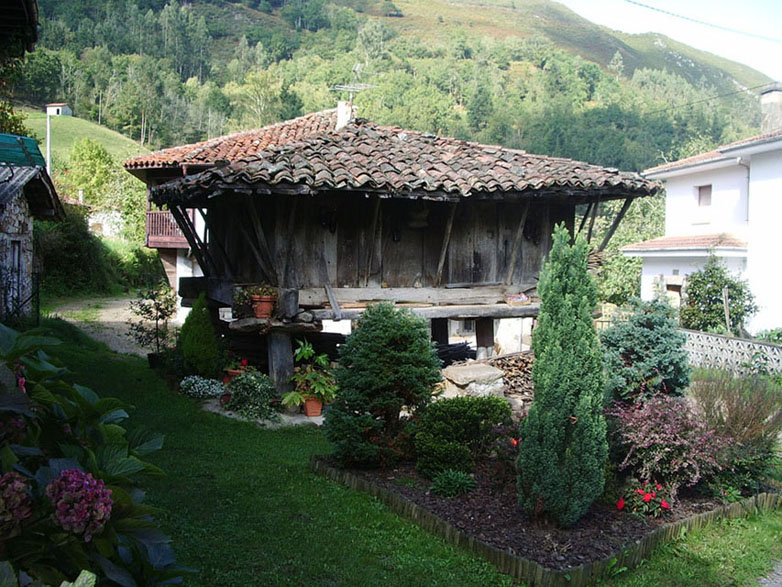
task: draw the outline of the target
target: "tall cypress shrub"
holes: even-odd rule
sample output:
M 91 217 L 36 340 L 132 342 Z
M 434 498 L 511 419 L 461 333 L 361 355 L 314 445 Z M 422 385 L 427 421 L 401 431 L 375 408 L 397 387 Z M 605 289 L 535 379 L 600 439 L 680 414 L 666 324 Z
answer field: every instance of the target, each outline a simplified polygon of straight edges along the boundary
M 607 455 L 606 424 L 602 412 L 604 382 L 602 368 L 602 353 L 591 315 L 597 303 L 596 285 L 587 271 L 588 244 L 579 236 L 571 246 L 570 236 L 563 224 L 555 228 L 550 256 L 541 273 L 538 290 L 541 298 L 541 310 L 533 337 L 533 348 L 536 358 L 532 373 L 535 390 L 535 396 L 529 412 L 520 427 L 520 453 L 517 461 L 519 498 L 523 508 L 534 515 L 543 515 L 562 526 L 570 526 L 584 515 L 593 501 L 602 493 Z
M 216 333 L 212 324 L 204 293 L 202 292 L 195 301 L 181 329 L 179 342 L 188 372 L 197 374 L 206 377 L 219 377 L 222 353 Z

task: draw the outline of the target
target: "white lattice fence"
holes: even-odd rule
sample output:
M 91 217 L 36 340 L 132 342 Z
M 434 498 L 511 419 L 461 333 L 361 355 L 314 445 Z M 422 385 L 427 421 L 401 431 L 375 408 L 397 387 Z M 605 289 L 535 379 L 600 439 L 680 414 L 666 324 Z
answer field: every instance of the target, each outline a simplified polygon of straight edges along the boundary
M 747 372 L 749 365 L 758 365 L 764 364 L 767 371 L 782 372 L 782 346 L 778 345 L 689 330 L 681 330 L 686 334 L 687 340 L 685 348 L 688 354 L 690 364 L 694 367 L 714 367 L 721 368 L 735 372 Z

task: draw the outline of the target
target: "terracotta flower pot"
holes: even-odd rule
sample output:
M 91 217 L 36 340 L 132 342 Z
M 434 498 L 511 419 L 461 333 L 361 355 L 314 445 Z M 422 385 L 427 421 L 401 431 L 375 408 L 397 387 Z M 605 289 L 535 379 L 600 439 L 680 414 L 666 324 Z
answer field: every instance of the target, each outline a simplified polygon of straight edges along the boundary
M 221 406 L 225 406 L 231 399 L 231 393 L 224 393 L 219 397 L 219 402 Z
M 317 417 L 321 415 L 323 405 L 322 400 L 314 397 L 309 396 L 305 398 L 304 409 L 305 415 L 308 417 Z
M 223 384 L 228 384 L 231 380 L 245 372 L 244 369 L 236 369 L 228 368 L 224 370 L 226 374 L 223 380 Z
M 255 295 L 251 296 L 252 302 L 252 307 L 255 318 L 267 319 L 270 318 L 274 307 L 275 297 L 271 296 L 264 296 Z

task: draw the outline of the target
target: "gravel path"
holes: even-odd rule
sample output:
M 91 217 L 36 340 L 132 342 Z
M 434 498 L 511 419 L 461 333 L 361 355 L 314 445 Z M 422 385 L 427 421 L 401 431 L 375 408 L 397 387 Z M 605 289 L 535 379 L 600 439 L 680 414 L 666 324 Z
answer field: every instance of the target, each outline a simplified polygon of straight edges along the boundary
M 129 308 L 129 303 L 133 298 L 125 297 L 119 298 L 95 298 L 70 302 L 55 308 L 55 314 L 82 329 L 87 335 L 103 343 L 116 352 L 134 354 L 144 356 L 149 351 L 137 345 L 133 339 L 128 336 L 128 328 L 127 321 L 132 315 Z
M 758 585 L 765 587 L 782 587 L 782 561 L 776 563 L 773 571 L 767 576 L 758 580 Z

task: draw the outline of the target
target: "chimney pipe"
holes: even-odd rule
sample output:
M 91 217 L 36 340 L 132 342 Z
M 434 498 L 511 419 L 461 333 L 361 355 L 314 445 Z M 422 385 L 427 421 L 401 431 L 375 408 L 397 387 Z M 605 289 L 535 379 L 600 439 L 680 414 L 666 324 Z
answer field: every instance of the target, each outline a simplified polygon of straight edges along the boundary
M 782 129 L 782 84 L 777 82 L 770 85 L 760 93 L 761 111 L 761 134 L 768 134 Z
M 352 116 L 352 102 L 346 101 L 339 101 L 337 107 L 337 121 L 336 125 L 335 130 L 340 130 L 350 123 Z

